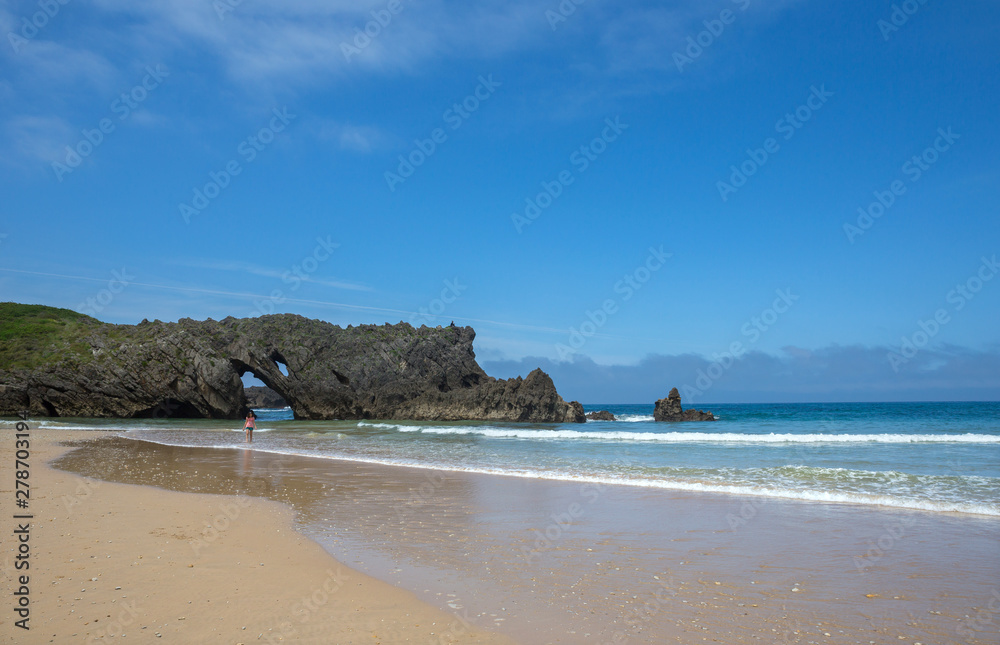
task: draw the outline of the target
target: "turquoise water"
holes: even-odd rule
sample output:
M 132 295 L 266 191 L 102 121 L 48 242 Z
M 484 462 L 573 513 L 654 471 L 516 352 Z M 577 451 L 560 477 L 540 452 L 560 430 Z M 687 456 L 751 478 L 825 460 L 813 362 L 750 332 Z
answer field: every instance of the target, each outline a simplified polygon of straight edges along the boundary
M 1000 515 L 1000 403 L 868 403 L 860 404 L 728 404 L 705 406 L 720 418 L 715 423 L 653 423 L 651 405 L 588 405 L 586 410 L 608 409 L 620 420 L 579 424 L 534 424 L 486 422 L 340 421 L 296 421 L 289 410 L 259 410 L 259 427 L 253 445 L 254 450 L 385 464 L 545 479 L 594 482 L 639 487 L 707 492 L 990 515 Z M 163 444 L 223 448 L 244 447 L 241 423 L 197 420 L 115 420 L 51 419 L 40 421 L 41 427 L 78 427 L 120 430 L 124 436 Z

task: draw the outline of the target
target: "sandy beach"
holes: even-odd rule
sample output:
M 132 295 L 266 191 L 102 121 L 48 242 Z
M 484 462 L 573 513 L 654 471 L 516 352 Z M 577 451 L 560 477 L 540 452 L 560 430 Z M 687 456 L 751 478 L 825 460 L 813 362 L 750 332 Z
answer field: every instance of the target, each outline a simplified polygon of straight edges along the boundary
M 674 492 L 426 470 L 277 454 L 240 445 L 219 449 L 166 446 L 96 432 L 43 431 L 33 437 L 32 630 L 29 642 L 81 642 L 121 635 L 144 642 L 173 636 L 175 642 L 472 643 L 835 643 L 996 643 L 1000 563 L 995 550 L 1000 528 L 995 518 Z M 77 447 L 44 468 L 41 463 L 66 451 L 63 440 Z M 1 625 L 11 632 L 10 612 Z
M 485 1 L 6 0 L 0 11 L 0 335 L 0 644 L 357 645 L 1000 645 L 1000 117 L 1000 0 L 849 2 L 499 0 Z
M 67 450 L 60 442 L 95 438 L 96 432 L 35 430 L 30 433 L 30 537 L 29 569 L 15 572 L 14 522 L 12 515 L 14 444 L 13 433 L 6 433 L 0 447 L 4 473 L 2 521 L 5 603 L 0 619 L 2 641 L 21 644 L 112 642 L 141 643 L 425 643 L 448 642 L 503 644 L 511 641 L 463 623 L 459 615 L 438 610 L 407 592 L 339 564 L 316 543 L 292 530 L 292 509 L 283 504 L 256 497 L 192 494 L 85 478 L 48 467 L 45 463 Z M 29 576 L 29 631 L 17 627 L 9 598 L 18 587 L 13 574 Z

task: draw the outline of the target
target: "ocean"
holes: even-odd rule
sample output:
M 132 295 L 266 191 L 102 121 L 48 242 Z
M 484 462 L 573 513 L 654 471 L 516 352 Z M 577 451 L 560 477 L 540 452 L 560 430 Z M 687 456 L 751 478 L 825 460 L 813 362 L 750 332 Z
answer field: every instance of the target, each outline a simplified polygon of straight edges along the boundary
M 990 516 L 1000 516 L 1000 402 L 962 403 L 723 404 L 698 406 L 715 412 L 718 422 L 654 423 L 651 405 L 586 405 L 587 411 L 606 409 L 619 419 L 613 422 L 589 421 L 585 424 L 537 424 L 490 422 L 340 421 L 302 421 L 293 419 L 290 409 L 260 409 L 252 451 L 388 465 L 650 489 L 681 490 L 730 495 Z M 188 420 L 104 420 L 59 418 L 42 420 L 39 426 L 117 430 L 124 437 L 166 445 L 226 449 L 245 447 L 240 421 Z

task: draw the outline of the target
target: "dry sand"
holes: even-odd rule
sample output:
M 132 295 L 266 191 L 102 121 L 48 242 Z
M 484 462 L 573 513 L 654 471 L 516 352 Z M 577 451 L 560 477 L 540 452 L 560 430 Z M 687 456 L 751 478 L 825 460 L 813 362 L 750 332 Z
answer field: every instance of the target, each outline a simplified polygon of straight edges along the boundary
M 255 498 L 173 492 L 154 488 L 96 481 L 50 468 L 44 464 L 67 450 L 58 442 L 98 436 L 96 432 L 31 430 L 30 443 L 30 570 L 15 571 L 14 512 L 14 483 L 14 432 L 1 436 L 0 524 L 5 602 L 0 615 L 0 641 L 19 643 L 84 643 L 102 641 L 133 643 L 451 643 L 510 644 L 508 639 L 473 628 L 458 617 L 424 603 L 410 593 L 340 565 L 317 544 L 292 530 L 292 510 L 284 504 Z M 29 575 L 30 619 L 28 632 L 15 626 L 12 595 L 20 586 L 14 575 Z
M 56 441 L 100 437 L 99 432 L 32 431 L 31 638 L 15 628 L 12 604 L 0 612 L 0 641 L 82 643 L 113 636 L 129 642 L 232 643 L 496 643 L 516 641 L 527 644 L 793 643 L 835 645 L 902 643 L 998 644 L 998 524 L 994 519 L 701 494 L 607 486 L 594 491 L 575 483 L 420 470 L 245 450 L 176 447 L 113 437 L 92 441 L 48 469 L 43 464 L 64 451 Z M 12 583 L 13 432 L 0 435 L 2 552 L 7 589 Z M 506 637 L 477 631 L 474 625 L 503 631 Z

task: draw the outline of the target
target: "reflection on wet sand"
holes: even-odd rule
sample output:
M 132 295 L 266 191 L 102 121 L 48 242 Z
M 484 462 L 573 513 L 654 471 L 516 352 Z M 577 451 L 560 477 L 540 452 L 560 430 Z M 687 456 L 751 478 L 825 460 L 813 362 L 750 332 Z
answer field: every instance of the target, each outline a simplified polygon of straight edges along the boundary
M 118 437 L 85 443 L 55 463 L 58 468 L 112 481 L 159 486 L 173 490 L 259 496 L 291 504 L 297 510 L 297 525 L 343 563 L 403 587 L 480 626 L 507 632 L 525 644 L 562 641 L 651 643 L 717 639 L 727 642 L 804 642 L 847 643 L 909 639 L 922 642 L 958 641 L 956 630 L 964 616 L 988 600 L 1000 570 L 995 544 L 1000 534 L 1000 522 L 988 519 L 874 510 L 841 505 L 749 501 L 735 497 L 421 470 L 269 453 L 247 448 L 215 449 L 171 447 Z M 877 559 L 865 553 L 897 525 L 906 528 Z M 988 632 L 973 632 L 969 643 L 990 643 Z

